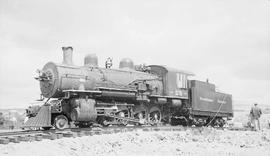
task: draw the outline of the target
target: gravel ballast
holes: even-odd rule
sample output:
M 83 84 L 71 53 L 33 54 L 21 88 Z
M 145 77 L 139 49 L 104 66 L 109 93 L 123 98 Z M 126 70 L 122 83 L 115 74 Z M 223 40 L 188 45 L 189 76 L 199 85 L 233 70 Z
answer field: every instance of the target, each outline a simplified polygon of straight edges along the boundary
M 153 156 L 158 155 L 166 156 L 173 155 L 231 155 L 244 155 L 246 156 L 251 155 L 270 156 L 270 130 L 266 130 L 257 132 L 251 131 L 238 131 L 218 130 L 211 128 L 204 128 L 199 130 L 195 129 L 189 129 L 185 131 L 169 131 L 147 132 L 141 131 L 131 132 L 112 134 L 92 136 L 87 136 L 75 138 L 66 138 L 55 140 L 47 140 L 31 142 L 11 143 L 7 145 L 0 145 L 0 155 L 25 155 L 29 156 L 44 155 L 56 156 L 65 155 L 96 155 L 100 156 L 107 155 L 117 156 L 138 155 L 149 155 Z

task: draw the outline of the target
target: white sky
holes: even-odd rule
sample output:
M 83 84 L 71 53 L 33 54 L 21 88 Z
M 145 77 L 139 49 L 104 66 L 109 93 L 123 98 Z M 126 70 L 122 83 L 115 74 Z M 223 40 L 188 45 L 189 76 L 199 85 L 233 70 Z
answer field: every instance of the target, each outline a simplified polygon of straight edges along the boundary
M 125 0 L 103 1 L 99 0 L 75 1 L 23 0 L 0 0 L 0 108 L 25 107 L 39 97 L 39 83 L 34 78 L 36 69 L 41 69 L 47 61 L 62 62 L 61 46 L 74 46 L 74 63 L 82 66 L 84 56 L 89 53 L 96 53 L 99 58 L 99 63 L 102 67 L 107 57 L 113 57 L 114 68 L 118 67 L 119 59 L 126 57 L 133 59 L 136 64 L 144 63 L 149 64 L 164 64 L 172 67 L 194 72 L 198 79 L 205 80 L 209 78 L 210 82 L 215 83 L 219 90 L 232 94 L 235 104 L 245 104 L 250 105 L 254 102 L 270 105 L 270 0 L 195 0 L 181 1 L 155 0 L 151 1 L 143 0 L 129 1 Z

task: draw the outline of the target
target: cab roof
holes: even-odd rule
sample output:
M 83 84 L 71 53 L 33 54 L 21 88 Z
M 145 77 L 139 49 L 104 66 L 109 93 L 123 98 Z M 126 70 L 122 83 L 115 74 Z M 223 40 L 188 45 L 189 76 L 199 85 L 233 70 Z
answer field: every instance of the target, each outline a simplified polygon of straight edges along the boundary
M 149 67 L 156 67 L 161 68 L 167 72 L 180 73 L 186 74 L 186 75 L 190 76 L 194 76 L 195 74 L 194 73 L 189 71 L 181 70 L 175 68 L 169 67 L 165 65 L 149 65 Z

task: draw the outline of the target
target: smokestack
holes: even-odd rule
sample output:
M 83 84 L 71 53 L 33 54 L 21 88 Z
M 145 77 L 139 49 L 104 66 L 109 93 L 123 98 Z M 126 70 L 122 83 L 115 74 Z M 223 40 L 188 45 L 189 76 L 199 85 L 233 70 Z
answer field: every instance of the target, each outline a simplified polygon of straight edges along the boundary
M 68 65 L 73 65 L 72 58 L 73 52 L 73 48 L 71 47 L 62 47 L 63 55 L 63 64 Z

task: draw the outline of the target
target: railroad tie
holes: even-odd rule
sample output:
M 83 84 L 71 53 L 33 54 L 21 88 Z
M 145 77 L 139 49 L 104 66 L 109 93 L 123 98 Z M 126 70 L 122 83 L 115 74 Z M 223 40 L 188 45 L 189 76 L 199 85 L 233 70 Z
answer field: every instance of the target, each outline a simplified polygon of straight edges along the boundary
M 170 127 L 160 127 L 160 130 L 165 131 L 172 131 L 172 128 Z
M 133 132 L 135 130 L 131 128 L 125 128 L 126 130 L 126 132 Z
M 22 141 L 26 142 L 30 140 L 29 136 L 25 135 L 21 135 L 23 136 L 18 136 L 18 138 L 21 142 Z
M 77 134 L 78 138 L 79 137 L 85 136 L 85 132 L 83 131 L 78 131 Z
M 50 134 L 46 134 L 41 136 L 45 139 L 53 140 L 57 139 L 57 135 L 52 133 Z
M 62 133 L 63 135 L 63 137 L 68 137 L 69 138 L 73 137 L 77 137 L 77 133 L 72 132 L 68 132 L 66 133 Z
M 17 136 L 6 138 L 9 139 L 9 142 L 18 143 L 20 142 L 19 138 Z
M 85 135 L 87 136 L 91 136 L 95 134 L 94 133 L 90 131 L 85 131 Z
M 151 129 L 147 128 L 143 128 L 143 131 L 151 131 Z
M 94 134 L 97 135 L 101 135 L 102 134 L 101 131 L 94 131 Z
M 42 135 L 36 135 L 35 138 L 36 141 L 42 141 L 43 138 Z
M 119 129 L 114 129 L 114 131 L 113 129 L 114 133 L 120 133 L 122 131 Z
M 56 133 L 57 139 L 59 139 L 63 138 L 63 134 L 61 133 Z
M 185 129 L 182 127 L 173 127 L 172 130 L 175 131 L 183 131 Z
M 160 128 L 152 128 L 152 131 L 160 131 Z
M 28 135 L 28 136 L 30 142 L 35 141 L 35 135 Z
M 104 133 L 102 134 L 110 134 L 114 133 L 114 132 L 110 130 L 106 130 L 102 132 Z
M 8 144 L 9 143 L 9 139 L 5 138 L 0 138 L 0 144 Z

